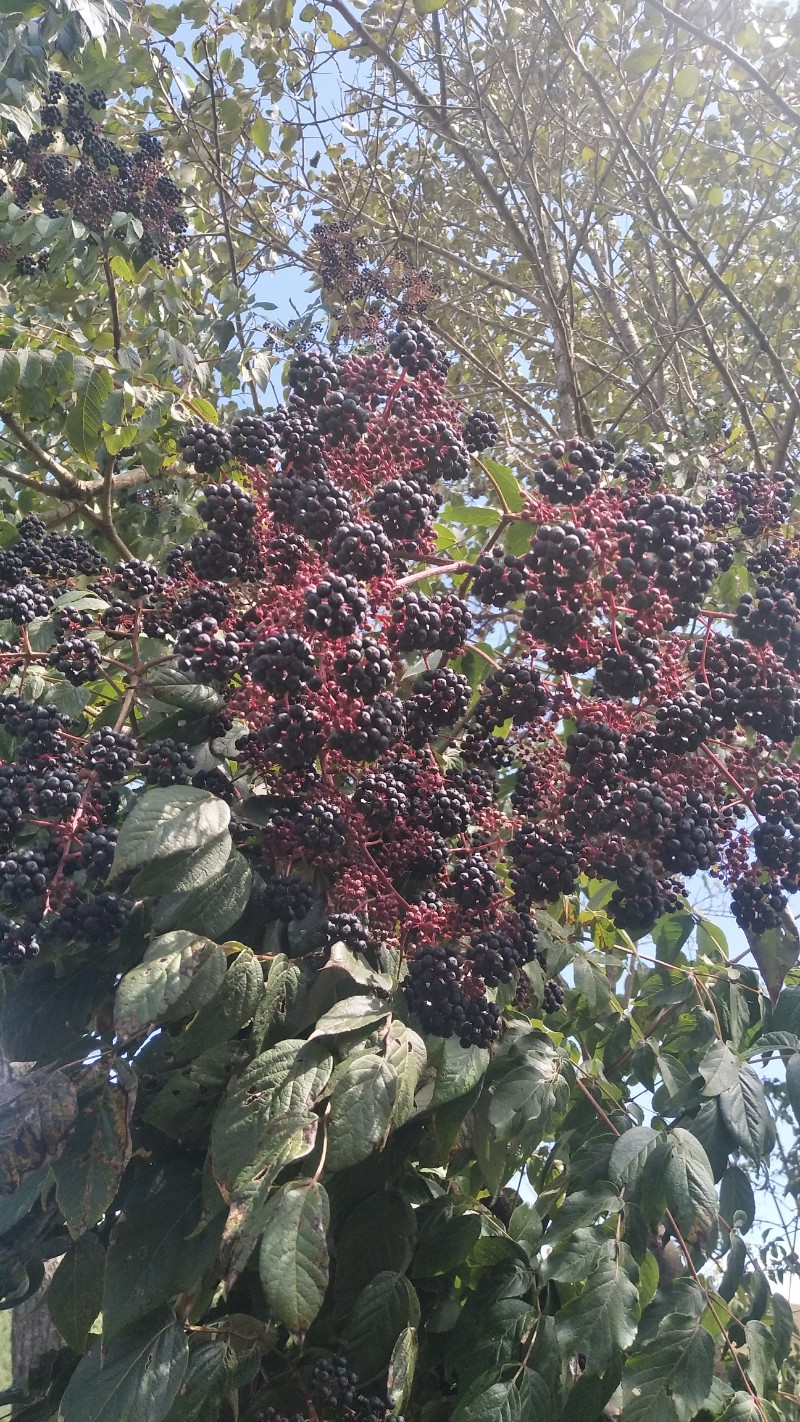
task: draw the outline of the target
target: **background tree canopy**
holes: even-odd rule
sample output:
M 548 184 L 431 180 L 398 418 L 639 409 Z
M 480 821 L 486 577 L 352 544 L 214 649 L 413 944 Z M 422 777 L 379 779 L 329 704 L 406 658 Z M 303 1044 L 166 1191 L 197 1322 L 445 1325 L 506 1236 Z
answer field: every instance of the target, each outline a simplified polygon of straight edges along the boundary
M 707 1422 L 800 1417 L 793 1318 L 800 1097 L 800 943 L 791 909 L 800 883 L 800 558 L 796 535 L 798 18 L 787 5 L 535 4 L 268 5 L 32 3 L 0 15 L 0 947 L 4 1075 L 0 1113 L 0 1302 L 12 1310 L 41 1290 L 59 1341 L 4 1397 L 27 1422 L 550 1422 Z M 706 874 L 724 897 L 734 936 L 698 910 Z

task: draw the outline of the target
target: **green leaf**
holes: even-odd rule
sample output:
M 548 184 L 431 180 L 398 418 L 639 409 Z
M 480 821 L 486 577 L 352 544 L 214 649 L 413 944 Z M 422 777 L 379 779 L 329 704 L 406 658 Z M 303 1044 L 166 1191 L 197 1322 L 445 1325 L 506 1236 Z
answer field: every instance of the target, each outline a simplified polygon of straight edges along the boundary
M 218 878 L 226 866 L 231 855 L 233 846 L 230 834 L 225 830 L 202 844 L 196 850 L 162 859 L 157 859 L 141 868 L 132 881 L 131 892 L 135 897 L 150 897 L 169 895 L 169 905 L 174 904 L 176 895 L 185 895 L 205 886 L 212 880 Z
M 133 1100 L 121 1083 L 105 1066 L 98 1066 L 81 1092 L 80 1107 L 75 1128 L 55 1169 L 58 1202 L 73 1238 L 79 1237 L 101 1219 L 113 1201 L 130 1155 L 130 1118 L 133 1108 Z
M 491 481 L 499 495 L 504 512 L 519 513 L 524 505 L 524 496 L 515 476 L 512 470 L 489 457 L 482 456 L 480 462 L 488 474 Z
M 659 65 L 664 52 L 664 45 L 659 42 L 653 42 L 632 49 L 625 60 L 624 65 L 625 73 L 632 77 L 639 77 Z
M 395 1414 L 401 1412 L 411 1395 L 419 1348 L 417 1330 L 408 1325 L 400 1334 L 395 1344 L 389 1364 L 387 1387 L 387 1394 L 390 1407 Z
M 397 1089 L 397 1078 L 393 1069 L 385 1059 L 366 1055 L 347 1059 L 334 1073 L 330 1098 L 330 1111 L 328 1121 L 328 1149 L 326 1164 L 330 1171 L 342 1170 L 365 1158 L 381 1143 L 389 1130 Z
M 452 1415 L 452 1422 L 518 1422 L 519 1416 L 515 1386 L 512 1381 L 493 1383 L 479 1391 L 475 1396 L 469 1397 L 457 1406 Z
M 231 1354 L 226 1342 L 220 1339 L 208 1342 L 202 1342 L 192 1348 L 189 1358 L 188 1367 L 177 1398 L 164 1422 L 210 1422 L 217 1417 L 219 1409 L 229 1385 L 234 1379 L 230 1370 Z
M 219 942 L 243 914 L 248 902 L 253 883 L 253 872 L 243 855 L 230 847 L 230 837 L 226 832 L 224 839 L 228 841 L 226 860 L 222 869 L 189 893 L 177 894 L 161 901 L 154 917 L 154 928 L 159 929 L 177 927 L 201 932 Z
M 756 1214 L 756 1204 L 752 1184 L 747 1174 L 740 1166 L 730 1165 L 725 1172 L 720 1185 L 720 1201 L 719 1208 L 721 1223 L 725 1229 L 733 1228 L 735 1215 L 745 1216 L 737 1223 L 737 1228 L 740 1233 L 746 1233 L 753 1225 Z
M 489 1063 L 489 1053 L 485 1048 L 472 1047 L 464 1049 L 454 1037 L 442 1041 L 435 1039 L 426 1043 L 430 1062 L 436 1069 L 436 1079 L 433 1095 L 430 1103 L 431 1109 L 436 1109 L 448 1102 L 468 1093 L 484 1076 Z
M 262 1236 L 259 1259 L 259 1274 L 271 1313 L 292 1333 L 305 1332 L 315 1319 L 323 1303 L 328 1282 L 329 1260 L 326 1237 L 329 1226 L 329 1206 L 327 1194 L 323 1186 L 315 1181 L 295 1181 L 283 1186 L 271 1199 Z
M 800 956 L 800 936 L 794 920 L 788 912 L 784 910 L 779 926 L 759 935 L 745 929 L 745 935 L 768 990 L 772 1003 L 776 1004 L 787 973 L 796 965 Z
M 719 1100 L 721 1115 L 727 1129 L 735 1142 L 756 1161 L 760 1160 L 766 1152 L 772 1139 L 772 1125 L 763 1086 L 753 1069 L 744 1064 L 740 1069 L 737 1082 L 720 1095 Z
M 702 70 L 695 64 L 683 64 L 678 70 L 673 79 L 673 87 L 676 94 L 682 98 L 692 98 L 697 92 L 702 81 Z
M 194 681 L 191 677 L 174 666 L 166 665 L 152 670 L 141 685 L 143 691 L 152 693 L 159 701 L 194 713 L 214 716 L 222 709 L 225 703 L 223 696 L 211 687 Z
M 284 1041 L 255 1059 L 226 1097 L 215 1117 L 211 1140 L 211 1147 L 216 1179 L 227 1188 L 232 1190 L 241 1173 L 249 1167 L 259 1168 L 274 1147 L 274 1123 L 292 1117 L 303 1134 L 308 1113 L 328 1084 L 333 1064 L 331 1054 L 323 1043 L 289 1039 Z
M 635 1126 L 625 1132 L 616 1140 L 611 1153 L 608 1170 L 609 1178 L 615 1183 L 622 1186 L 631 1185 L 638 1179 L 648 1158 L 663 1143 L 664 1135 L 646 1126 Z
M 401 1022 L 392 1021 L 385 1042 L 386 1059 L 395 1072 L 397 1079 L 397 1093 L 393 1110 L 393 1120 L 395 1127 L 403 1124 L 414 1114 L 416 1090 L 426 1064 L 426 1051 L 424 1042 L 418 1034 Z
M 188 1345 L 185 1333 L 170 1315 L 159 1312 L 120 1337 L 102 1354 L 99 1338 L 71 1377 L 60 1403 L 59 1422 L 162 1422 L 176 1398 L 188 1366 Z
M 149 789 L 138 800 L 121 826 L 115 853 L 112 876 L 143 865 L 150 865 L 153 860 L 170 858 L 197 850 L 227 830 L 231 811 L 225 802 L 203 790 L 188 786 Z
M 739 1060 L 726 1042 L 716 1041 L 710 1046 L 699 1065 L 699 1071 L 704 1080 L 703 1095 L 709 1097 L 718 1096 L 735 1084 L 738 1079 L 740 1067 Z
M 144 1176 L 124 1203 L 124 1208 L 111 1233 L 107 1256 L 103 1301 L 103 1338 L 106 1345 L 158 1306 L 196 1287 L 216 1253 L 222 1226 L 221 1217 L 197 1233 L 203 1214 L 202 1176 L 176 1161 L 171 1169 Z
M 387 1366 L 398 1336 L 407 1326 L 416 1327 L 420 1319 L 420 1307 L 416 1293 L 410 1282 L 402 1274 L 386 1271 L 378 1274 L 362 1292 L 356 1301 L 348 1321 L 345 1338 L 347 1356 L 358 1373 L 364 1377 L 372 1377 Z
M 631 1345 L 636 1335 L 639 1312 L 638 1290 L 632 1276 L 636 1267 L 626 1246 L 615 1240 L 608 1240 L 601 1248 L 599 1258 L 580 1293 L 556 1313 L 555 1325 L 562 1356 L 568 1357 L 579 1352 L 586 1356 L 586 1371 L 590 1374 L 603 1371 L 618 1353 Z
M 709 1234 L 717 1218 L 717 1200 L 712 1170 L 707 1155 L 695 1136 L 681 1128 L 676 1128 L 670 1133 L 668 1153 L 659 1180 L 669 1208 L 681 1233 L 689 1243 L 703 1242 Z
M 800 1124 L 800 1052 L 794 1052 L 786 1064 L 786 1085 L 788 1098 L 796 1119 Z
M 7 1087 L 0 1108 L 0 1196 L 7 1196 L 19 1188 L 28 1176 L 38 1172 L 43 1165 L 57 1161 L 64 1149 L 77 1117 L 77 1097 L 75 1088 L 64 1072 L 42 1070 L 22 1079 L 22 1085 Z
M 294 1167 L 314 1149 L 319 1125 L 318 1119 L 314 1114 L 296 1111 L 273 1120 L 262 1130 L 259 1139 L 261 1153 L 239 1173 L 230 1200 L 230 1206 L 223 1234 L 221 1256 L 226 1273 L 225 1286 L 230 1289 L 244 1267 L 263 1229 L 271 1208 L 270 1193 L 277 1177 L 286 1166 Z
M 358 1030 L 366 1026 L 373 1025 L 383 1020 L 389 1015 L 390 1007 L 386 1000 L 376 996 L 359 995 L 344 999 L 338 1002 L 318 1020 L 313 1037 L 336 1035 Z
M 251 1020 L 264 991 L 263 969 L 251 949 L 245 947 L 235 958 L 228 969 L 219 991 L 201 1009 L 180 1035 L 176 1045 L 176 1063 L 186 1062 L 220 1042 L 225 1042 Z
M 113 390 L 113 380 L 110 372 L 106 367 L 98 366 L 92 372 L 76 399 L 76 403 L 66 419 L 65 428 L 66 436 L 76 453 L 88 461 L 93 459 L 98 442 L 102 423 L 102 412 L 104 403 Z
M 216 944 L 187 932 L 167 935 L 152 945 L 152 951 L 164 944 L 164 951 L 156 953 L 124 976 L 117 990 L 114 1008 L 115 1029 L 122 1040 L 129 1040 L 147 1027 L 159 1023 L 170 1023 L 195 1012 L 213 997 L 220 987 L 225 976 L 226 960 L 223 950 Z M 176 940 L 176 946 L 170 950 L 167 944 Z
M 52 1322 L 68 1346 L 78 1353 L 83 1353 L 87 1347 L 90 1329 L 101 1310 L 105 1261 L 105 1250 L 95 1233 L 87 1233 L 73 1243 L 61 1260 L 52 1277 L 47 1293 L 47 1304 Z
M 673 1312 L 661 1321 L 657 1336 L 627 1361 L 623 1376 L 624 1422 L 688 1422 L 702 1406 L 711 1389 L 714 1373 L 715 1341 L 697 1319 Z
M 343 1314 L 348 1311 L 356 1297 L 376 1273 L 387 1271 L 405 1273 L 413 1257 L 417 1231 L 416 1215 L 407 1200 L 398 1190 L 384 1189 L 360 1202 L 349 1214 L 336 1236 L 337 1260 L 335 1279 L 336 1310 Z

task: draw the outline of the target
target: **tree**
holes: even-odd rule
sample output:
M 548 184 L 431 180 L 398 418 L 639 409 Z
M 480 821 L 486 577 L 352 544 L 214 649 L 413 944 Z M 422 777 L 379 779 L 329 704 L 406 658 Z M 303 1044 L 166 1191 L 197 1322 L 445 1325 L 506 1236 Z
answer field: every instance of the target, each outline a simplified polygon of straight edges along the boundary
M 615 410 L 631 351 L 622 340 L 590 405 L 577 356 L 600 339 L 544 310 L 556 366 L 529 361 L 530 390 L 549 407 L 534 456 L 512 457 L 523 430 L 522 375 L 502 376 L 502 323 L 486 251 L 484 348 L 496 342 L 497 366 L 450 363 L 430 277 L 328 220 L 312 235 L 295 197 L 332 191 L 331 174 L 316 179 L 292 105 L 306 58 L 331 30 L 325 15 L 256 14 L 153 10 L 145 32 L 124 6 L 82 6 L 4 22 L 6 141 L 1 254 L 8 291 L 0 356 L 3 523 L 0 527 L 0 940 L 3 1054 L 24 1066 L 0 1107 L 2 1299 L 10 1307 L 41 1289 L 63 1346 L 43 1355 L 9 1395 L 23 1417 L 80 1422 L 208 1422 L 537 1419 L 775 1419 L 796 1413 L 792 1312 L 778 1285 L 794 1268 L 789 1237 L 759 1249 L 756 1192 L 785 1146 L 788 1112 L 799 1110 L 798 934 L 787 903 L 800 878 L 800 784 L 792 761 L 800 724 L 800 600 L 793 526 L 791 390 L 776 420 L 769 352 L 741 389 L 761 453 L 746 471 L 709 435 L 687 495 L 679 475 L 697 455 L 679 373 L 663 402 L 649 374 L 631 428 L 663 416 L 683 461 L 593 433 Z M 301 259 L 340 295 L 328 345 L 308 339 L 319 311 L 267 333 L 258 264 L 308 237 Z M 433 37 L 446 66 L 449 15 L 400 19 L 389 50 L 368 17 L 357 41 L 383 61 Z M 691 908 L 693 876 L 713 870 L 726 890 L 749 953 L 731 953 L 718 925 Z M 283 153 L 274 156 L 260 106 L 266 93 L 282 106 Z M 712 394 L 728 385 L 705 344 L 691 369 Z M 484 190 L 458 142 L 441 167 Z M 482 317 L 455 309 L 453 341 L 464 349 Z M 479 376 L 492 407 L 458 403 Z M 441 111 L 452 89 L 433 52 Z M 770 104 L 784 92 L 765 64 Z M 179 40 L 181 14 L 200 32 Z M 398 202 L 411 183 L 397 166 Z
M 460 355 L 464 391 L 493 395 L 503 409 L 505 433 L 524 449 L 548 427 L 553 435 L 608 433 L 621 429 L 674 444 L 676 455 L 715 442 L 762 468 L 792 452 L 797 379 L 791 311 L 797 277 L 789 235 L 798 223 L 794 159 L 800 115 L 795 63 L 800 36 L 795 12 L 787 5 L 702 6 L 697 13 L 662 3 L 582 4 L 550 0 L 520 8 L 496 2 L 466 7 L 352 7 L 347 0 L 331 0 L 325 10 L 337 29 L 318 40 L 319 64 L 330 42 L 354 61 L 343 70 L 349 140 L 320 171 L 319 189 L 360 239 L 430 268 L 444 295 L 430 313 Z M 318 122 L 314 101 L 299 97 L 295 120 L 309 138 Z

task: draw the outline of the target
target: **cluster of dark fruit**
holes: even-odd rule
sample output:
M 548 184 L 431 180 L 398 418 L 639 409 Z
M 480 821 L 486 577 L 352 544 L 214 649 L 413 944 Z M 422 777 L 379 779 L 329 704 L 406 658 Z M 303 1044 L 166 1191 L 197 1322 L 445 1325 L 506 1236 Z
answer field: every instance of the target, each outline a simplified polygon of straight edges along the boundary
M 753 932 L 765 931 L 800 878 L 800 794 L 791 773 L 765 780 L 765 740 L 790 742 L 800 725 L 792 672 L 800 567 L 790 548 L 770 544 L 750 558 L 757 594 L 739 608 L 734 637 L 717 635 L 711 615 L 700 633 L 669 635 L 700 606 L 726 555 L 706 537 L 704 514 L 683 498 L 651 491 L 660 471 L 638 451 L 619 460 L 608 442 L 561 441 L 546 451 L 538 483 L 504 549 L 492 544 L 470 564 L 448 565 L 433 548 L 439 481 L 463 473 L 497 433 L 485 412 L 463 422 L 446 400 L 440 343 L 416 322 L 406 320 L 389 339 L 389 355 L 336 359 L 306 349 L 289 362 L 287 403 L 276 412 L 186 430 L 180 447 L 205 481 L 196 508 L 205 528 L 160 571 L 135 559 L 110 569 L 92 563 L 90 547 L 25 522 L 17 545 L 0 553 L 0 598 L 18 624 L 53 613 L 59 631 L 47 675 L 92 687 L 107 646 L 143 633 L 161 640 L 175 664 L 164 674 L 196 679 L 212 755 L 232 761 L 199 772 L 184 729 L 156 739 L 95 726 L 80 737 L 51 708 L 0 707 L 15 759 L 0 772 L 0 825 L 5 831 L 4 901 L 18 916 L 15 942 L 48 941 L 79 932 L 90 942 L 120 921 L 120 904 L 97 893 L 113 858 L 118 809 L 102 813 L 97 799 L 120 785 L 126 807 L 145 785 L 196 785 L 232 803 L 261 799 L 257 816 L 235 815 L 234 843 L 257 874 L 254 903 L 276 942 L 322 956 L 338 944 L 374 964 L 379 941 L 401 958 L 406 1005 L 426 1031 L 486 1047 L 501 1029 L 494 989 L 542 981 L 535 913 L 590 878 L 610 879 L 606 911 L 619 930 L 638 938 L 685 901 L 679 875 L 710 869 L 738 880 L 733 912 Z M 62 864 L 49 855 L 50 841 L 11 842 L 35 820 L 73 817 L 89 793 L 93 811 Z M 62 584 L 87 576 L 108 605 L 100 616 L 69 612 Z M 59 925 L 37 924 L 23 889 L 51 895 L 55 875 Z M 763 819 L 754 829 L 736 828 L 733 784 Z M 564 989 L 546 985 L 543 1010 L 562 1009 Z M 219 472 L 234 459 L 247 467 L 244 484 Z M 542 519 L 543 497 L 559 505 L 558 523 Z M 510 651 L 500 654 L 493 624 L 501 624 Z
M 470 994 L 471 981 L 463 977 L 464 957 L 454 946 L 424 945 L 417 952 L 409 964 L 404 986 L 410 1010 L 416 1013 L 425 1031 L 447 1038 L 456 1036 L 463 1047 L 477 1046 L 486 1047 L 500 1034 L 500 1012 L 496 1005 L 488 1000 L 480 989 L 475 995 Z
M 345 1358 L 339 1357 L 331 1360 L 321 1359 L 314 1364 L 308 1379 L 308 1391 L 318 1417 L 348 1418 L 350 1422 L 403 1422 L 403 1418 L 391 1412 L 385 1398 L 365 1394 L 360 1391 L 358 1375 L 350 1368 Z
M 151 133 L 140 133 L 134 151 L 122 147 L 116 138 L 105 132 L 96 114 L 106 108 L 106 95 L 99 88 L 88 92 L 78 81 L 66 81 L 58 71 L 50 71 L 43 95 L 40 130 L 26 140 L 13 130 L 4 154 L 6 179 L 4 185 L 16 206 L 26 215 L 34 198 L 40 199 L 43 215 L 54 220 L 70 213 L 97 235 L 110 233 L 113 216 L 121 211 L 137 221 L 142 231 L 136 242 L 141 260 L 155 257 L 169 267 L 185 245 L 189 226 L 183 210 L 183 194 L 165 167 L 161 142 Z M 17 261 L 17 269 L 29 274 L 47 265 L 45 252 L 36 256 L 25 254 Z

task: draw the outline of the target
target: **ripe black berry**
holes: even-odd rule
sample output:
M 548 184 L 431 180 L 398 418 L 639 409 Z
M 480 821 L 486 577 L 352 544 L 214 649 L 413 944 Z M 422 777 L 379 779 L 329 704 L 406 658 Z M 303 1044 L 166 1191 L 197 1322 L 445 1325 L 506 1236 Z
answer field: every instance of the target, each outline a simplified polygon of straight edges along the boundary
M 312 885 L 294 875 L 276 875 L 265 883 L 263 899 L 263 907 L 266 919 L 287 923 L 304 918 L 309 911 L 313 900 Z
M 111 783 L 122 780 L 136 763 L 137 744 L 134 738 L 124 733 L 107 729 L 92 731 L 85 745 L 83 755 L 84 761 L 88 768 L 99 775 L 102 780 Z

